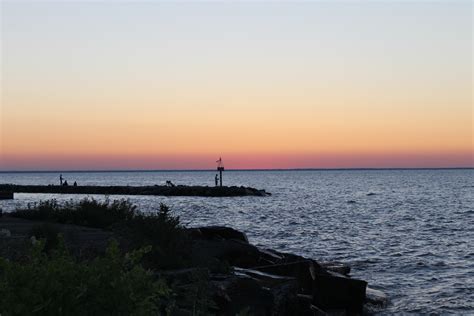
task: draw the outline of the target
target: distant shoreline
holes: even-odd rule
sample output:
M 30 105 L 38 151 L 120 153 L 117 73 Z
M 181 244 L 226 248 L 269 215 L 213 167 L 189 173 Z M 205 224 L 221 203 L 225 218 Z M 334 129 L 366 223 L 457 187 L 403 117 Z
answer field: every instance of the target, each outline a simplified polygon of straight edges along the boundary
M 260 172 L 283 171 L 386 171 L 421 170 L 419 171 L 428 170 L 474 170 L 474 167 L 467 167 L 431 168 L 421 168 L 415 167 L 413 168 L 299 168 L 277 169 L 225 169 L 229 172 L 240 172 L 244 171 L 249 172 Z M 126 173 L 145 172 L 149 173 L 156 172 L 215 172 L 215 169 L 158 169 L 154 170 L 128 169 L 122 170 L 0 170 L 0 174 L 17 173 Z

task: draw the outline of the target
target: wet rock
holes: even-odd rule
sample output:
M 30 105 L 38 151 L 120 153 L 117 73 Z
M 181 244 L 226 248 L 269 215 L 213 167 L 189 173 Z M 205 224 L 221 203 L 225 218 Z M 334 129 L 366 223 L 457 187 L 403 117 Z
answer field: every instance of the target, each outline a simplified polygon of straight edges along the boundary
M 315 275 L 318 273 L 322 274 L 326 272 L 315 262 L 311 260 L 307 259 L 307 260 L 298 261 L 294 262 L 262 266 L 253 267 L 253 269 L 267 273 L 295 278 L 297 283 L 298 289 L 298 293 L 312 293 L 312 284 L 314 280 Z
M 382 308 L 387 306 L 389 302 L 389 299 L 387 295 L 381 291 L 367 287 L 366 290 L 366 303 L 368 304 L 377 306 Z
M 312 260 L 301 256 L 289 253 L 280 252 L 272 249 L 265 249 L 263 250 L 259 250 L 264 254 L 266 259 L 274 261 L 274 264 L 278 264 L 291 263 L 303 261 Z
M 349 265 L 339 262 L 320 262 L 319 264 L 324 268 L 330 271 L 331 271 L 347 276 L 350 274 L 351 268 Z
M 373 196 L 377 194 L 375 193 L 371 192 L 366 195 L 368 196 Z
M 270 288 L 277 286 L 281 284 L 289 283 L 293 283 L 297 280 L 295 278 L 278 275 L 271 274 L 260 271 L 253 269 L 248 269 L 236 267 L 233 267 L 235 275 L 240 276 L 244 276 L 252 278 L 258 281 L 262 286 Z
M 346 202 L 349 204 L 354 204 L 357 202 L 354 200 L 350 200 Z
M 332 272 L 320 275 L 318 274 L 313 282 L 313 301 L 314 305 L 328 312 L 332 313 L 336 310 L 342 310 L 348 313 L 362 313 L 366 297 L 366 290 L 367 282 L 360 280 L 349 278 L 343 275 Z
M 277 252 L 270 249 L 259 249 L 260 253 L 260 257 L 261 265 L 271 265 L 275 264 L 282 263 L 285 257 L 281 254 Z

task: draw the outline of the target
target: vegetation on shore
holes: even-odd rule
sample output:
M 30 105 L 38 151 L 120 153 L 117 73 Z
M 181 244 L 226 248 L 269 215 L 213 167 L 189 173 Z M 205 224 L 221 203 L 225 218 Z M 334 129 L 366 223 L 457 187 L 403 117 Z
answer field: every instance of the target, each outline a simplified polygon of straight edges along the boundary
M 50 200 L 28 205 L 27 209 L 19 209 L 12 213 L 11 216 L 32 220 L 44 221 L 54 223 L 69 224 L 111 230 L 124 238 L 130 244 L 129 248 L 138 248 L 144 245 L 153 245 L 152 250 L 144 256 L 145 261 L 155 267 L 165 269 L 186 267 L 189 263 L 190 241 L 184 227 L 180 224 L 179 217 L 171 216 L 169 207 L 161 203 L 157 212 L 151 212 L 147 214 L 137 211 L 137 207 L 126 200 L 108 200 L 100 201 L 90 198 L 86 198 L 78 202 L 71 201 L 61 204 L 54 200 Z
M 371 300 L 366 297 L 367 281 L 349 278 L 350 268 L 337 263 L 321 264 L 312 259 L 268 249 L 261 249 L 249 243 L 245 234 L 229 227 L 214 226 L 186 229 L 164 204 L 160 205 L 156 212 L 143 214 L 127 201 L 118 201 L 86 199 L 79 202 L 59 203 L 53 200 L 30 205 L 0 218 L 0 315 L 38 314 L 43 315 L 75 314 L 162 315 L 235 315 L 246 312 L 253 315 L 304 315 L 336 311 L 341 314 L 361 314 L 367 301 L 374 306 L 383 306 L 388 303 L 386 296 L 372 294 Z
M 203 289 L 208 283 L 206 274 L 198 274 L 184 287 L 178 282 L 170 282 L 160 275 L 160 271 L 185 267 L 189 266 L 190 241 L 187 231 L 180 223 L 179 218 L 171 215 L 170 209 L 162 203 L 156 213 L 144 214 L 137 211 L 136 207 L 126 200 L 114 201 L 107 200 L 103 201 L 87 198 L 78 202 L 68 202 L 61 204 L 55 200 L 45 201 L 29 205 L 26 209 L 18 209 L 9 216 L 42 222 L 29 231 L 34 244 L 28 254 L 19 263 L 0 258 L 0 315 L 19 315 L 32 312 L 44 315 L 57 314 L 101 314 L 134 315 L 169 314 L 176 308 L 191 306 L 195 315 L 205 313 L 213 304 Z M 56 224 L 70 224 L 103 229 L 110 231 L 125 241 L 130 252 L 125 253 L 113 239 L 110 243 L 105 254 L 91 259 L 78 258 L 69 253 Z M 180 302 L 175 304 L 177 297 L 181 297 Z
M 107 199 L 103 201 L 99 201 L 92 198 L 86 198 L 78 202 L 68 201 L 61 205 L 56 199 L 41 201 L 37 203 L 30 204 L 24 209 L 18 209 L 10 214 L 12 216 L 32 220 L 39 220 L 67 224 L 73 224 L 83 226 L 98 228 L 110 228 L 111 225 L 120 222 L 130 220 L 139 214 L 136 209 L 136 207 L 126 200 L 117 200 L 111 201 Z
M 81 314 L 102 315 L 135 315 L 170 314 L 173 304 L 172 291 L 162 279 L 154 278 L 150 270 L 145 270 L 139 262 L 144 254 L 149 251 L 151 247 L 144 247 L 125 255 L 121 254 L 117 242 L 111 242 L 104 256 L 98 257 L 91 261 L 85 262 L 78 261 L 69 254 L 65 247 L 60 236 L 58 246 L 48 254 L 44 253 L 45 241 L 40 239 L 32 248 L 31 252 L 23 262 L 13 262 L 0 258 L 0 315 L 25 315 L 29 314 L 48 315 L 77 315 Z

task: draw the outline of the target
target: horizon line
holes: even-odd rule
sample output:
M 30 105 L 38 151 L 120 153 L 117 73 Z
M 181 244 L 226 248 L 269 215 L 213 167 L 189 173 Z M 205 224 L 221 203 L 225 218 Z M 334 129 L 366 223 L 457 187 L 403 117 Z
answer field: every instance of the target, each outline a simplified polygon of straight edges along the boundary
M 466 167 L 377 167 L 373 168 L 369 167 L 351 168 L 261 168 L 251 169 L 247 168 L 243 169 L 226 169 L 225 171 L 235 172 L 242 171 L 349 171 L 394 170 L 467 170 L 474 169 L 474 167 L 470 167 L 464 166 Z M 111 173 L 115 172 L 117 173 L 121 172 L 125 173 L 138 172 L 212 172 L 216 171 L 216 169 L 128 169 L 94 170 L 81 169 L 77 170 L 0 170 L 0 174 L 13 173 L 95 173 Z

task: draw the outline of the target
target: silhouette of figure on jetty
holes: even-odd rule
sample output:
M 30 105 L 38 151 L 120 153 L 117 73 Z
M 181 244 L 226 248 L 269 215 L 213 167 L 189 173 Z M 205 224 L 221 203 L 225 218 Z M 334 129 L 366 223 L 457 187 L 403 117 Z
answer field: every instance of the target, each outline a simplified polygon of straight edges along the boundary
M 59 178 L 60 180 L 60 184 L 62 187 L 63 183 L 63 179 L 64 179 L 62 175 L 61 173 Z
M 66 179 L 62 185 L 64 186 L 68 186 L 68 183 Z
M 216 174 L 216 180 L 217 178 L 220 182 L 220 186 L 222 187 L 222 172 L 225 170 L 223 162 L 221 157 L 215 162 L 218 164 L 217 169 L 219 171 L 219 175 L 218 179 Z M 217 187 L 217 183 L 216 181 L 216 185 Z
M 215 176 L 215 186 L 219 186 L 218 185 L 219 178 L 217 174 Z
M 77 187 L 77 183 L 76 180 L 73 184 L 74 187 Z
M 166 181 L 166 186 L 173 187 L 175 187 L 175 185 L 169 180 Z

